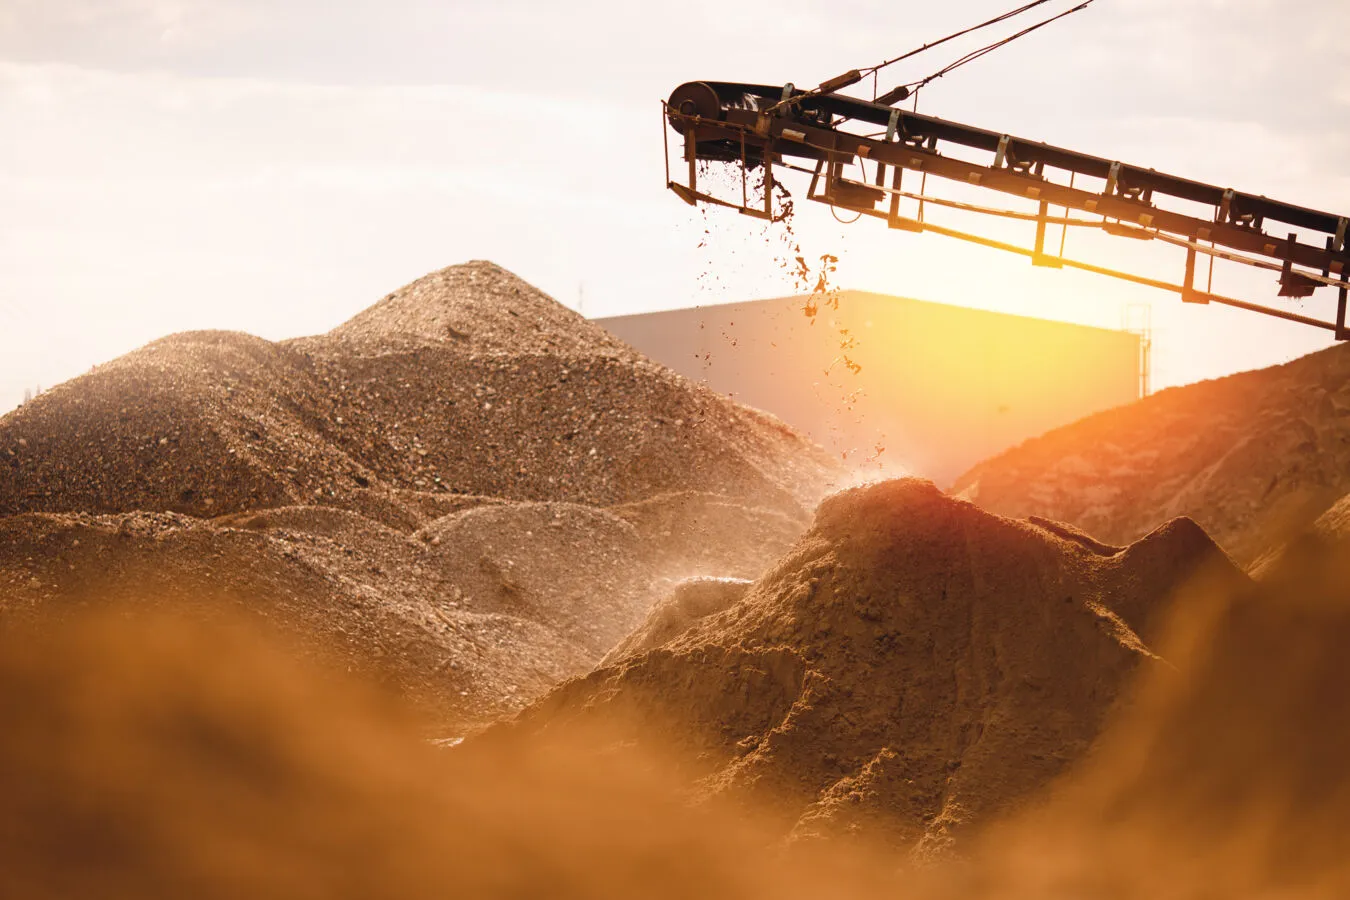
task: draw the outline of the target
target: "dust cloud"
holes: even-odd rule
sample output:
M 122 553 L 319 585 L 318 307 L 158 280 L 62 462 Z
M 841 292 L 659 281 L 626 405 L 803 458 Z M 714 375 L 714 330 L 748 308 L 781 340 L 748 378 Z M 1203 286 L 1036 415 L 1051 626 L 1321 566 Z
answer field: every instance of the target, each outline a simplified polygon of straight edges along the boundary
M 695 763 L 667 756 L 656 741 L 632 741 L 625 722 L 596 720 L 587 734 L 558 730 L 517 740 L 508 734 L 443 751 L 423 740 L 415 717 L 378 689 L 297 655 L 282 638 L 249 625 L 134 614 L 125 609 L 54 614 L 0 635 L 0 711 L 7 728 L 0 750 L 0 865 L 5 896 L 26 897 L 658 897 L 1113 897 L 1342 897 L 1350 887 L 1344 840 L 1350 829 L 1350 787 L 1343 769 L 1349 729 L 1350 563 L 1329 554 L 1295 578 L 1192 586 L 1178 595 L 1156 644 L 1170 664 L 1148 668 L 1088 759 L 1035 802 L 984 829 L 964 852 L 919 864 L 866 842 L 783 841 L 770 817 L 743 805 L 693 804 L 676 773 Z

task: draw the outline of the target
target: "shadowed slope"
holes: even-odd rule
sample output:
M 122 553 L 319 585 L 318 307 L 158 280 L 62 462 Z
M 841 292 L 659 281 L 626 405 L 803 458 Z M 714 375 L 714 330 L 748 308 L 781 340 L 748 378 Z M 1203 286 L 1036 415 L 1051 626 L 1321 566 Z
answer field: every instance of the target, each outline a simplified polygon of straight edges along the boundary
M 1015 516 L 1039 515 L 1071 523 L 1113 544 L 1135 540 L 1162 522 L 1181 515 L 1193 518 L 1243 566 L 1303 530 L 1350 489 L 1350 346 L 1337 346 L 1283 365 L 1165 391 L 1129 406 L 1105 412 L 1051 432 L 978 465 L 957 480 L 953 490 L 994 512 Z
M 928 482 L 906 480 L 861 487 L 833 496 L 821 505 L 811 529 L 780 562 L 725 611 L 696 618 L 686 630 L 656 648 L 639 639 L 632 654 L 560 687 L 523 713 L 511 729 L 553 729 L 598 717 L 651 722 L 668 741 L 703 760 L 689 775 L 706 795 L 753 798 L 778 806 L 785 827 L 800 837 L 864 830 L 923 853 L 942 849 L 970 824 L 987 822 L 1041 789 L 1087 752 L 1130 677 L 1159 660 L 1142 635 L 1153 634 L 1173 592 L 1202 571 L 1215 570 L 1232 583 L 1247 581 L 1194 523 L 1180 519 L 1127 549 L 1107 548 L 1030 523 L 1000 518 L 942 494 Z

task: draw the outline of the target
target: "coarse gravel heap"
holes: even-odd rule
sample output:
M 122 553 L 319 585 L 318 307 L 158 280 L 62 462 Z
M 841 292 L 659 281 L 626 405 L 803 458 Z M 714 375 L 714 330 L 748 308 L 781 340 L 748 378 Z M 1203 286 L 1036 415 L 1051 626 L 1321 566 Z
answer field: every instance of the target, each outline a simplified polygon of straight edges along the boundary
M 353 510 L 407 532 L 427 522 L 426 509 L 456 494 L 611 506 L 678 491 L 703 491 L 800 516 L 839 473 L 825 453 L 772 418 L 729 401 L 645 359 L 600 329 L 491 263 L 476 262 L 439 271 L 405 287 L 326 335 L 276 343 L 237 333 L 199 332 L 169 336 L 66 383 L 0 420 L 0 514 L 39 511 L 113 513 L 148 510 L 206 516 L 288 505 L 325 505 Z
M 565 677 L 586 671 L 642 620 L 653 601 L 686 575 L 753 577 L 801 533 L 808 508 L 840 473 L 821 450 L 769 417 L 742 407 L 649 362 L 598 328 L 489 262 L 433 272 L 325 335 L 277 343 L 231 332 L 197 332 L 167 337 L 62 385 L 0 420 L 0 613 L 12 614 L 112 598 L 206 609 L 221 600 L 262 615 L 316 649 L 376 674 L 427 705 L 444 730 L 461 732 L 519 708 Z

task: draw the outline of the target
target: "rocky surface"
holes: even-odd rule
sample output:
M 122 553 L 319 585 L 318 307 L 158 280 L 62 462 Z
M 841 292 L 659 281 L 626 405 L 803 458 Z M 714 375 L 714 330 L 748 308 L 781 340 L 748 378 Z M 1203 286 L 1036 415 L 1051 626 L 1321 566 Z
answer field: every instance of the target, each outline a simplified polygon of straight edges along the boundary
M 607 505 L 639 501 L 668 492 L 702 491 L 799 516 L 838 475 L 823 452 L 768 416 L 739 406 L 644 359 L 583 319 L 491 263 L 472 263 L 432 273 L 326 335 L 276 344 L 237 333 L 201 332 L 170 336 L 54 389 L 0 420 L 0 513 L 172 511 L 201 517 L 286 505 L 323 505 L 350 509 L 404 531 L 425 523 L 425 503 L 456 494 Z
M 1066 526 L 1003 519 L 944 495 L 928 482 L 901 480 L 852 489 L 826 499 L 809 530 L 780 562 L 748 588 L 721 593 L 682 616 L 678 594 L 596 672 L 564 684 L 522 713 L 504 732 L 560 729 L 596 719 L 633 722 L 633 738 L 679 748 L 697 762 L 686 774 L 701 796 L 751 800 L 777 807 L 785 832 L 799 839 L 861 832 L 922 856 L 944 853 L 970 828 L 1016 808 L 1084 757 L 1133 677 L 1162 663 L 1153 647 L 1176 590 L 1203 572 L 1235 585 L 1248 581 L 1193 521 L 1176 519 L 1129 547 L 1106 546 Z
M 394 293 L 327 335 L 276 343 L 233 332 L 200 332 L 167 337 L 44 394 L 0 422 L 0 609 L 10 613 L 116 596 L 140 603 L 208 606 L 211 599 L 256 612 L 425 702 L 435 721 L 453 733 L 510 713 L 566 676 L 585 671 L 644 619 L 651 604 L 687 575 L 751 577 L 763 570 L 802 531 L 807 509 L 840 473 L 821 451 L 776 421 L 675 376 L 490 262 L 471 263 L 432 274 Z
M 1350 490 L 1350 346 L 1339 346 L 1278 366 L 1160 392 L 1137 403 L 1099 414 L 1046 434 L 976 466 L 956 481 L 953 491 L 996 513 L 1020 517 L 1037 515 L 1074 524 L 1104 540 L 1119 543 L 1133 541 L 1174 516 L 1192 517 L 1243 566 L 1302 531 Z

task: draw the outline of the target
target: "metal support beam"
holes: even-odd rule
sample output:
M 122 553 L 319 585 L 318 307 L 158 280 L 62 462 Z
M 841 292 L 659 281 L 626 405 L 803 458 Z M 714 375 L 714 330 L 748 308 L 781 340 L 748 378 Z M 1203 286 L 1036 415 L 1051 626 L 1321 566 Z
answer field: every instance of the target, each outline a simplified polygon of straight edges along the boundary
M 1350 340 L 1346 319 L 1350 296 L 1350 218 L 1191 181 L 1146 169 L 839 95 L 807 96 L 791 88 L 722 83 L 693 83 L 676 90 L 683 102 L 662 105 L 666 121 L 685 138 L 689 186 L 666 182 L 683 200 L 727 206 L 760 218 L 773 218 L 774 164 L 806 172 L 787 157 L 815 162 L 809 198 L 886 221 L 890 228 L 931 232 L 1030 257 L 1033 265 L 1074 268 L 1177 293 L 1188 303 L 1219 303 L 1333 331 L 1339 340 Z M 1044 252 L 1048 225 L 1097 227 L 1113 234 L 1168 243 L 1186 248 L 1185 278 L 1178 285 L 1095 265 Z M 1282 296 L 1309 297 L 1319 286 L 1330 285 L 1339 293 L 1335 322 L 1212 293 L 1212 271 L 1214 258 L 1279 272 Z M 1036 222 L 1034 247 L 1015 246 L 924 221 L 925 201 L 956 209 Z M 741 206 L 699 192 L 697 162 L 703 159 L 764 167 L 765 202 L 763 210 L 749 209 L 744 190 Z M 927 195 L 928 175 L 1037 202 L 1037 213 L 993 209 Z M 1154 205 L 1154 197 L 1212 206 L 1212 220 Z M 1266 220 L 1321 234 L 1314 243 L 1301 243 L 1295 230 L 1280 239 L 1261 231 Z M 1205 292 L 1196 289 L 1195 260 L 1201 251 L 1210 257 L 1211 281 Z M 885 125 L 884 141 L 842 129 L 849 121 Z M 845 169 L 861 159 L 876 164 L 875 178 L 847 179 Z M 969 151 L 945 155 L 945 143 L 988 153 L 983 164 L 971 160 Z M 902 190 L 906 168 L 921 174 L 917 195 Z M 919 201 L 917 220 L 899 214 L 903 197 Z M 1074 183 L 1077 175 L 1104 180 L 1102 192 Z M 1068 174 L 1067 185 L 1046 176 L 1048 168 Z M 771 104 L 790 101 L 771 115 L 759 111 Z M 1063 217 L 1049 217 L 1051 206 L 1064 209 Z M 889 203 L 879 210 L 877 205 L 889 193 Z
M 1197 293 L 1194 288 L 1194 282 L 1197 250 L 1193 243 L 1186 248 L 1187 250 L 1182 296 L 1182 302 L 1202 304 L 1207 303 L 1208 299 L 1201 299 L 1207 295 Z
M 1284 241 L 1245 227 L 1204 220 L 1123 197 L 1100 194 L 1055 183 L 1039 176 L 1010 169 L 996 169 L 937 153 L 931 138 L 917 147 L 907 143 L 886 144 L 881 141 L 787 119 L 773 119 L 769 124 L 770 137 L 781 138 L 786 127 L 793 137 L 775 142 L 779 153 L 794 154 L 799 145 L 811 159 L 823 153 L 842 166 L 850 164 L 860 155 L 872 160 L 919 171 L 939 177 L 1025 198 L 1045 199 L 1052 205 L 1095 214 L 1178 235 L 1193 235 L 1208 227 L 1211 241 L 1230 248 L 1283 261 Z M 707 134 L 706 140 L 739 140 L 740 132 L 757 124 L 755 112 L 730 107 L 723 122 L 712 125 L 701 123 L 700 134 Z M 1291 254 L 1295 264 L 1320 270 L 1327 261 L 1325 247 L 1298 243 Z M 1350 254 L 1341 252 L 1329 262 L 1334 274 L 1350 264 Z
M 1336 325 L 1335 329 L 1336 339 L 1340 341 L 1350 340 L 1350 330 L 1346 328 L 1347 302 L 1350 297 L 1350 287 L 1343 285 L 1339 289 Z M 1341 282 L 1350 281 L 1350 269 L 1341 271 Z
M 1059 258 L 1046 255 L 1044 251 L 1045 238 L 1047 227 L 1048 203 L 1042 199 L 1039 205 L 1039 211 L 1037 216 L 1035 244 L 1034 252 L 1032 256 L 1032 262 L 1034 266 L 1057 269 L 1062 267 L 1062 263 Z
M 688 180 L 687 185 L 691 192 L 697 194 L 697 164 L 698 160 L 697 145 L 697 132 L 695 126 L 691 124 L 686 128 L 685 137 L 685 156 L 688 166 Z
M 1243 309 L 1334 332 L 1337 328 L 1336 324 L 1306 316 L 1209 292 L 1194 292 L 1199 303 L 1214 303 Z M 1136 284 L 1178 294 L 1185 292 L 1183 285 L 1140 276 L 1066 257 L 1059 260 L 1062 266 L 1114 278 Z M 1030 249 L 926 222 L 916 229 L 1031 258 L 1035 252 Z M 854 209 L 863 215 L 884 219 L 886 214 L 870 209 Z M 814 197 L 818 202 L 829 202 L 821 197 Z

